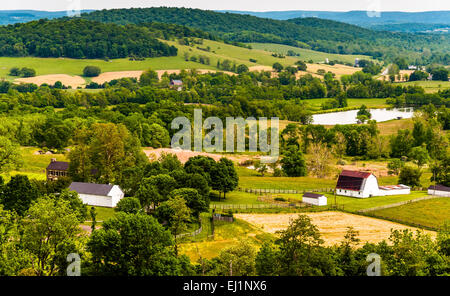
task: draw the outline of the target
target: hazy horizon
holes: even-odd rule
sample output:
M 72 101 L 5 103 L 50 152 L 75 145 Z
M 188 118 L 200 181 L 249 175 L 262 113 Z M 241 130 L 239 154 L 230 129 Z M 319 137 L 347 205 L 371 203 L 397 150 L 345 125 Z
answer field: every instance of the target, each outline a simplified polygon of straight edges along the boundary
M 257 12 L 301 11 L 326 11 L 337 12 L 360 11 L 403 12 L 450 11 L 450 1 L 444 0 L 430 0 L 425 2 L 420 0 L 400 0 L 396 1 L 386 0 L 353 0 L 339 1 L 329 0 L 303 1 L 280 0 L 275 2 L 271 0 L 248 1 L 236 0 L 231 0 L 224 2 L 200 0 L 176 0 L 168 2 L 167 0 L 99 0 L 95 1 L 79 0 L 43 0 L 39 1 L 31 0 L 18 0 L 4 3 L 0 6 L 0 10 L 20 10 L 53 11 L 80 10 L 101 10 L 99 9 L 159 7 L 164 6 L 175 7 L 198 8 L 208 10 L 227 10 Z

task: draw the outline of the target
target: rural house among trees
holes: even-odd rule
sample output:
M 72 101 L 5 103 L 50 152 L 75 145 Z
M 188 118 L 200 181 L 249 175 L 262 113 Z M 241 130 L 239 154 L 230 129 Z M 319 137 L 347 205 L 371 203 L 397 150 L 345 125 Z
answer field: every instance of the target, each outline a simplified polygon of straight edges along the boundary
M 100 184 L 86 183 L 74 182 L 68 187 L 72 191 L 76 191 L 83 203 L 92 206 L 96 206 L 112 208 L 116 206 L 119 201 L 124 197 L 124 193 L 118 185 L 106 184 Z
M 376 176 L 369 172 L 361 172 L 355 171 L 343 170 L 340 175 L 337 184 L 336 189 L 336 193 L 340 195 L 361 198 L 367 198 L 375 196 L 384 196 L 393 195 L 410 194 L 410 187 L 403 185 L 399 185 L 379 186 Z
M 69 176 L 68 172 L 69 168 L 69 164 L 68 162 L 56 161 L 56 159 L 52 159 L 50 164 L 47 166 L 46 171 L 47 181 L 55 181 L 59 179 L 57 178 L 63 177 L 67 177 Z

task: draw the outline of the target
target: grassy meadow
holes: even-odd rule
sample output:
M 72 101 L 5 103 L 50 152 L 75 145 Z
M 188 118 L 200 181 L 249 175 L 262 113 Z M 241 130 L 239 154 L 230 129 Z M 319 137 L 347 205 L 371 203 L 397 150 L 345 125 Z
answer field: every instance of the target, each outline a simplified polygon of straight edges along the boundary
M 142 61 L 132 61 L 127 58 L 121 59 L 115 59 L 107 61 L 96 59 L 43 58 L 29 57 L 0 57 L 0 76 L 12 80 L 16 78 L 8 75 L 11 68 L 16 67 L 29 67 L 36 70 L 37 76 L 41 75 L 56 74 L 81 75 L 85 66 L 90 65 L 101 67 L 102 72 L 129 71 L 139 71 L 148 69 L 159 70 L 184 69 L 216 69 L 217 60 L 229 59 L 237 64 L 245 64 L 250 67 L 253 66 L 272 66 L 275 62 L 279 62 L 285 66 L 294 64 L 298 59 L 290 57 L 283 59 L 272 57 L 271 54 L 262 50 L 252 50 L 205 39 L 202 45 L 197 45 L 193 47 L 181 45 L 174 41 L 164 41 L 175 46 L 179 49 L 177 57 L 165 57 L 147 58 Z M 203 55 L 210 57 L 210 65 L 206 65 L 190 61 L 185 61 L 184 56 L 186 52 L 193 56 Z M 210 53 L 196 48 L 198 47 L 203 48 L 210 47 Z M 249 62 L 250 58 L 258 60 L 256 63 Z
M 351 55 L 333 54 L 295 47 L 286 45 L 269 43 L 250 43 L 252 48 L 281 54 L 286 55 L 289 50 L 291 50 L 300 55 L 298 58 L 304 61 L 309 61 L 311 60 L 316 63 L 319 62 L 324 62 L 327 57 L 330 61 L 337 60 L 354 64 L 356 58 L 369 60 L 373 60 L 371 57 L 362 55 Z
M 180 253 L 189 256 L 192 261 L 196 262 L 198 259 L 203 258 L 211 259 L 219 255 L 220 251 L 226 248 L 238 245 L 242 240 L 246 240 L 258 249 L 265 241 L 273 239 L 273 235 L 264 232 L 244 221 L 237 219 L 232 223 L 221 221 L 214 222 L 214 236 L 212 236 L 211 224 L 209 219 L 211 214 L 205 213 L 202 216 L 202 221 L 203 231 L 197 236 L 193 238 L 185 238 L 179 248 Z
M 424 88 L 426 93 L 435 93 L 450 88 L 450 81 L 444 82 L 446 81 L 416 81 L 412 82 L 406 82 L 398 83 L 405 86 L 409 86 L 409 85 L 413 86 L 415 85 L 420 86 Z

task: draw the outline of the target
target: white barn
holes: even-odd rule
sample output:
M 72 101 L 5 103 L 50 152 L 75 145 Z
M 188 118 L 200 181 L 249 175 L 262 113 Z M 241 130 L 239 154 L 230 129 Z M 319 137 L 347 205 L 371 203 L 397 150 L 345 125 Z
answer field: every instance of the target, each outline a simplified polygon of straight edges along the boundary
M 304 204 L 305 203 L 310 204 L 318 206 L 326 206 L 327 204 L 327 197 L 323 195 L 311 193 L 307 192 L 309 193 L 304 193 L 302 200 Z
M 450 187 L 448 187 L 441 185 L 433 185 L 428 188 L 428 194 L 430 195 L 446 197 L 450 197 Z
M 116 207 L 117 203 L 124 197 L 124 193 L 118 185 L 99 184 L 87 183 L 74 182 L 68 187 L 72 191 L 76 191 L 83 203 L 92 206 L 96 206 L 112 208 Z
M 336 194 L 340 195 L 353 197 L 360 198 L 368 198 L 376 196 L 381 196 L 410 194 L 410 187 L 401 184 L 399 185 L 379 186 L 376 176 L 369 172 L 362 172 L 345 170 L 341 172 L 338 180 L 336 188 Z

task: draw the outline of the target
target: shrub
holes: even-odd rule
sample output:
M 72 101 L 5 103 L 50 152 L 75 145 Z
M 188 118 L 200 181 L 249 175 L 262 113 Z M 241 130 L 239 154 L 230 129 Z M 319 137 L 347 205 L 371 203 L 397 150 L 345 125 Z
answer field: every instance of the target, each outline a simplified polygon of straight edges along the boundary
M 101 69 L 99 67 L 95 66 L 86 66 L 83 71 L 84 76 L 87 77 L 96 77 L 100 75 L 101 71 Z
M 21 72 L 19 68 L 18 67 L 14 67 L 10 69 L 10 71 L 9 75 L 12 76 L 20 76 L 21 74 Z
M 36 71 L 34 69 L 25 67 L 20 70 L 20 72 L 21 76 L 26 78 L 27 77 L 35 77 L 36 75 Z

